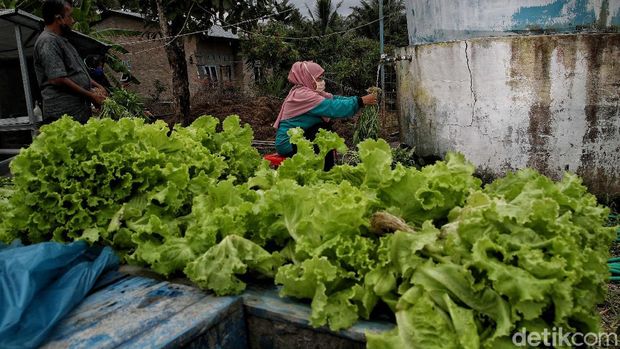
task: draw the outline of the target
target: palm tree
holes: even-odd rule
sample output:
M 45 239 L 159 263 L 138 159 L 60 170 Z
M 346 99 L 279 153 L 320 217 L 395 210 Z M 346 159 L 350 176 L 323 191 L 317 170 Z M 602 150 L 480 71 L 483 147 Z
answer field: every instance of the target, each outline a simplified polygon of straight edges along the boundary
M 299 10 L 292 4 L 287 0 L 274 0 L 272 12 L 276 14 L 272 19 L 285 24 L 290 24 L 294 25 L 299 24 L 304 20 Z
M 400 46 L 404 46 L 408 44 L 407 25 L 404 5 L 403 0 L 361 0 L 360 6 L 351 7 L 352 12 L 347 18 L 350 27 L 356 27 L 362 24 L 379 20 L 379 1 L 383 1 L 384 25 L 384 40 L 386 45 Z M 375 24 L 366 26 L 357 29 L 357 33 L 362 36 L 372 39 L 379 40 L 379 22 Z
M 342 19 L 337 11 L 342 6 L 343 0 L 342 0 L 334 6 L 331 0 L 317 0 L 312 11 L 308 5 L 305 6 L 307 8 L 315 28 L 320 35 L 324 35 L 330 32 L 337 31 L 342 24 Z

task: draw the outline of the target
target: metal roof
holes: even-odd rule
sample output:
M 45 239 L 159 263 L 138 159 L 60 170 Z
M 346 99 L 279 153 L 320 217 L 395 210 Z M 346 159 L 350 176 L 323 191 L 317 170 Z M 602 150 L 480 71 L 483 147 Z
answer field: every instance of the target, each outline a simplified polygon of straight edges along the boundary
M 222 27 L 214 24 L 210 28 L 207 34 L 208 37 L 223 38 L 238 40 L 239 39 L 238 35 L 235 34 L 228 30 L 226 30 Z
M 222 38 L 234 40 L 238 40 L 240 38 L 235 34 L 229 30 L 224 29 L 223 27 L 219 25 L 213 24 L 210 28 L 207 33 L 206 33 L 208 37 L 218 38 Z M 138 13 L 130 11 L 122 10 L 106 10 L 102 16 L 103 19 L 106 15 L 115 14 L 122 15 L 142 20 L 147 20 L 143 14 Z
M 6 10 L 0 10 L 0 59 L 16 59 L 18 56 L 18 52 L 16 39 L 15 26 L 18 25 L 21 31 L 22 43 L 26 57 L 32 55 L 35 42 L 39 34 L 44 29 L 44 22 L 41 18 L 24 11 L 17 9 L 8 9 Z M 82 56 L 90 54 L 103 54 L 108 50 L 110 46 L 81 33 L 75 31 L 70 34 L 68 38 Z

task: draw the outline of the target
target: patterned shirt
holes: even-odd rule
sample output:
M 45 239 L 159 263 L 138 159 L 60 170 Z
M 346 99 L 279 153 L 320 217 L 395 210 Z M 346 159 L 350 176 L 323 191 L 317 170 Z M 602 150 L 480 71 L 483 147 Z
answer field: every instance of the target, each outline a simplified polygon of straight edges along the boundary
M 34 49 L 34 66 L 43 101 L 43 106 L 42 110 L 44 119 L 56 120 L 66 113 L 81 122 L 85 122 L 91 115 L 91 102 L 85 96 L 77 94 L 66 87 L 51 84 L 49 80 L 63 77 L 67 77 L 87 91 L 91 89 L 91 80 L 86 66 L 73 45 L 64 37 L 49 31 L 45 30 L 37 38 Z

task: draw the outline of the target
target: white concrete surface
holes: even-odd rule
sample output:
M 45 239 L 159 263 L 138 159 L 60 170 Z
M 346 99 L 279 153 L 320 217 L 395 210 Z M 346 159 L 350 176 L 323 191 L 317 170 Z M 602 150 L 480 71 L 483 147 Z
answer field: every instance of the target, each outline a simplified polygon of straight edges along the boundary
M 528 167 L 533 167 L 554 178 L 560 178 L 565 169 L 580 174 L 593 192 L 603 195 L 620 195 L 620 34 L 580 34 L 545 36 L 500 37 L 414 46 L 402 49 L 397 54 L 413 55 L 413 61 L 396 62 L 402 135 L 405 142 L 415 147 L 420 155 L 442 155 L 453 150 L 461 152 L 481 170 L 496 175 L 503 175 L 506 171 Z

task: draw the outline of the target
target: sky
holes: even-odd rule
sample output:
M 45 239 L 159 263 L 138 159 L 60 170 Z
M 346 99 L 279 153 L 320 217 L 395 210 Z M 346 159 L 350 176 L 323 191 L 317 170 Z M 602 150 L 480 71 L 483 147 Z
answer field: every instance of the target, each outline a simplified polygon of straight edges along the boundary
M 303 16 L 308 16 L 308 12 L 305 3 L 312 9 L 316 1 L 314 0 L 290 0 L 289 2 L 298 7 Z M 360 1 L 358 0 L 344 0 L 343 3 L 338 12 L 345 17 L 351 13 L 350 7 L 359 5 Z M 331 0 L 334 5 L 338 4 L 339 0 Z

